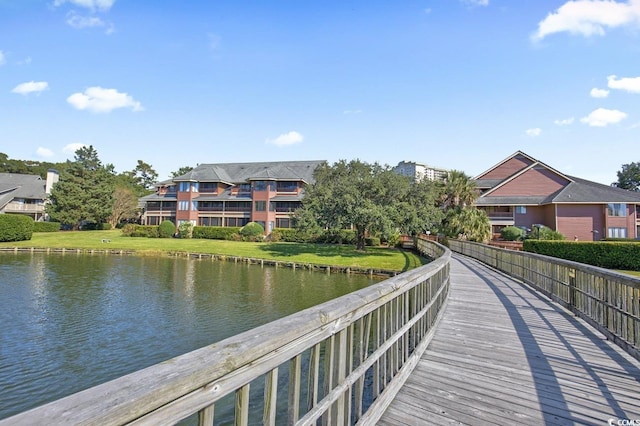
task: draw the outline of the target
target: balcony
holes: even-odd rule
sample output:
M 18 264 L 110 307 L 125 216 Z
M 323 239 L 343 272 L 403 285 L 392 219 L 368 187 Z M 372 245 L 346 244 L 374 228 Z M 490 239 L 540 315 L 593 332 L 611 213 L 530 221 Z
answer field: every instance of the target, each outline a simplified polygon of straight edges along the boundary
M 29 214 L 40 213 L 44 213 L 44 204 L 33 204 L 25 203 L 27 204 L 19 203 L 10 203 L 5 206 L 4 211 L 6 213 L 25 213 Z

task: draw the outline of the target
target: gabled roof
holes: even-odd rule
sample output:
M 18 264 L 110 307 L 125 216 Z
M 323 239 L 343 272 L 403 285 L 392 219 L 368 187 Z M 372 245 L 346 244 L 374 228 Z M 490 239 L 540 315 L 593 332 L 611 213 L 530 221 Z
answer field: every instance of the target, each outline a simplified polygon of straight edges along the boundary
M 46 199 L 45 186 L 45 181 L 38 175 L 19 174 L 7 173 L 0 173 L 0 208 L 4 207 L 9 202 L 16 198 L 33 199 L 43 200 Z
M 187 174 L 177 177 L 172 180 L 177 181 L 220 182 L 228 184 L 234 184 L 247 183 L 253 180 L 263 180 L 302 181 L 308 183 L 313 182 L 313 173 L 317 167 L 325 162 L 323 159 L 316 161 L 263 162 L 245 163 L 201 164 Z
M 517 152 L 488 170 L 479 175 L 476 181 L 479 188 L 487 190 L 476 200 L 476 205 L 538 205 L 564 203 L 581 203 L 596 204 L 619 203 L 640 203 L 640 193 L 609 186 L 563 174 L 544 163 L 518 150 Z M 533 168 L 540 168 L 546 170 L 548 175 L 555 175 L 557 179 L 565 180 L 566 184 L 558 190 L 545 196 L 541 195 L 520 196 L 516 195 L 504 196 L 498 196 L 492 195 L 500 188 L 514 181 Z M 521 168 L 503 179 L 483 179 L 483 177 L 505 164 L 510 160 L 517 157 L 524 158 L 532 163 Z

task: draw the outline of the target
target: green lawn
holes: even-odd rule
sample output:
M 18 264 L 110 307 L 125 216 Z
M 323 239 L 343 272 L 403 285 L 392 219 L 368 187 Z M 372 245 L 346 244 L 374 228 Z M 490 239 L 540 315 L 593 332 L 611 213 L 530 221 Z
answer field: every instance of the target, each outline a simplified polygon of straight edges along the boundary
M 288 261 L 298 263 L 345 266 L 403 271 L 425 264 L 427 260 L 418 256 L 412 252 L 379 247 L 367 249 L 365 253 L 357 252 L 353 246 L 304 244 L 279 242 L 275 243 L 260 243 L 197 239 L 167 239 L 124 237 L 119 229 L 108 231 L 65 231 L 50 233 L 34 233 L 32 239 L 28 241 L 0 243 L 0 247 L 70 248 L 85 249 L 113 249 L 132 250 L 142 255 L 157 255 L 169 252 L 181 252 L 213 254 Z M 109 243 L 101 242 L 108 239 Z

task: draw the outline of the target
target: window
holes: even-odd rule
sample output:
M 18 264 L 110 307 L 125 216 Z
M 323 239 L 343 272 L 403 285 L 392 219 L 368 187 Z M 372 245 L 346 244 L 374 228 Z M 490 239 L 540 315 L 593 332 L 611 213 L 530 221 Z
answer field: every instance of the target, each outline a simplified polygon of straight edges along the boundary
M 624 203 L 612 203 L 608 204 L 608 216 L 622 217 L 626 217 L 627 215 L 627 205 Z
M 216 193 L 218 188 L 217 183 L 213 182 L 202 182 L 204 183 L 200 183 L 198 188 L 200 192 L 212 193 Z
M 198 209 L 198 201 L 192 201 L 191 204 L 191 210 L 193 211 L 197 211 Z
M 199 184 L 198 182 L 179 182 L 179 192 L 198 192 Z
M 266 211 L 266 201 L 255 201 L 254 204 L 254 210 L 258 212 Z
M 253 187 L 254 191 L 267 191 L 265 190 L 275 191 L 275 182 L 271 181 L 254 181 Z
M 276 218 L 276 228 L 292 228 L 292 222 L 290 218 Z
M 281 181 L 277 182 L 277 192 L 296 192 L 298 188 L 298 186 L 297 182 L 293 181 Z
M 249 218 L 225 218 L 225 226 L 232 227 L 241 227 L 249 223 Z
M 515 209 L 515 213 L 518 214 L 526 214 L 526 206 L 516 206 Z
M 249 183 L 244 183 L 239 185 L 239 192 L 250 192 L 251 190 L 251 184 Z
M 222 224 L 222 218 L 218 217 L 203 217 L 199 218 L 199 225 L 202 226 L 221 226 Z
M 627 230 L 626 228 L 618 227 L 609 227 L 607 233 L 609 238 L 627 238 Z
M 189 210 L 189 201 L 179 201 L 178 205 L 178 209 L 182 211 L 186 211 Z

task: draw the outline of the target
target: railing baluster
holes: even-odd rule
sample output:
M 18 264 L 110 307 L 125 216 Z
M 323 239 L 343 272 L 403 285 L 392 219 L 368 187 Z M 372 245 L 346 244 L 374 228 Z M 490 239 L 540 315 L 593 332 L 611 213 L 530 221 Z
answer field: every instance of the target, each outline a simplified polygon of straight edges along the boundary
M 235 406 L 235 426 L 245 426 L 249 424 L 248 420 L 249 401 L 250 389 L 250 385 L 248 384 L 243 386 L 238 390 L 236 391 Z
M 288 407 L 288 423 L 292 424 L 296 422 L 300 416 L 300 401 L 301 379 L 301 369 L 302 355 L 300 354 L 290 360 L 289 378 Z
M 203 409 L 198 412 L 198 426 L 212 426 L 214 421 L 214 409 L 215 405 L 213 404 Z
M 264 398 L 263 425 L 267 425 L 274 426 L 276 421 L 277 394 L 278 378 L 278 368 L 275 368 L 268 373 L 265 379 Z

